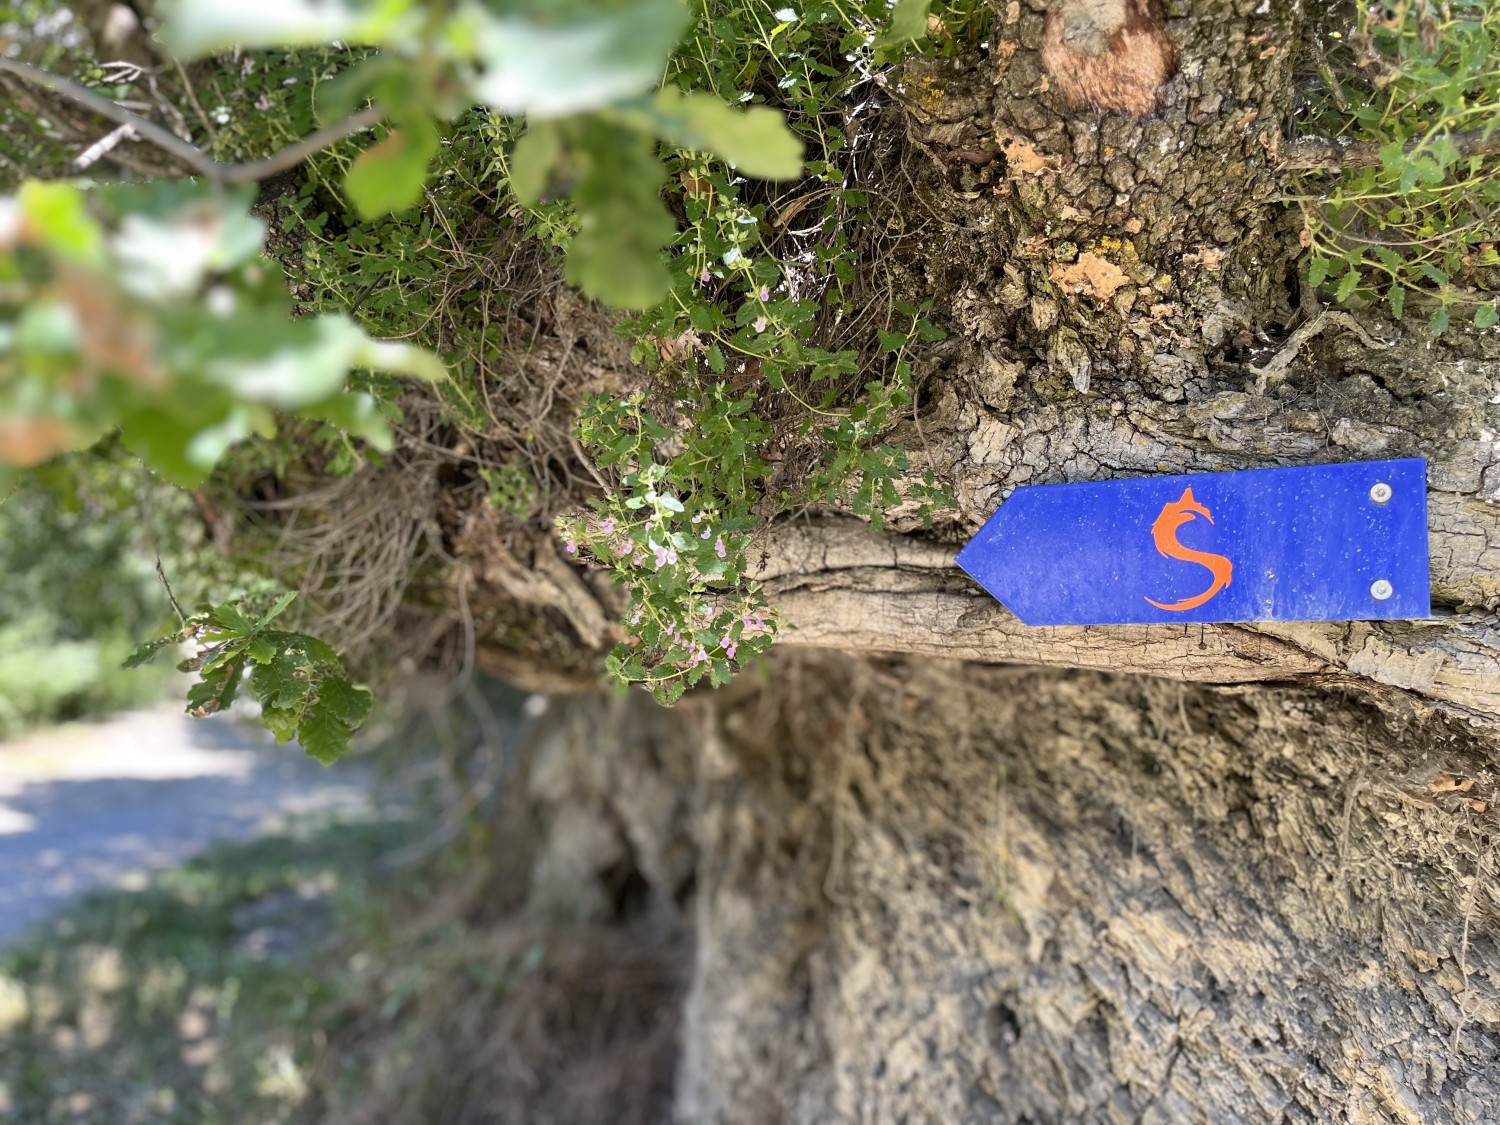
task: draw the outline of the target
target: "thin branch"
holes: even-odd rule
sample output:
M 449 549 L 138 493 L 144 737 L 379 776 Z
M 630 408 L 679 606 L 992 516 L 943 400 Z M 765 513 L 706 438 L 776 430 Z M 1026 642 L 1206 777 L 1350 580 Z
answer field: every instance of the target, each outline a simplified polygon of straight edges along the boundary
M 383 112 L 378 106 L 369 106 L 339 123 L 322 129 L 260 161 L 246 164 L 225 164 L 214 162 L 216 168 L 228 170 L 217 177 L 223 183 L 242 183 L 263 180 L 296 166 L 315 154 L 350 136 L 375 126 L 383 119 Z
M 1292 142 L 1281 161 L 1281 168 L 1289 170 L 1308 170 L 1315 169 L 1338 170 L 1381 165 L 1380 142 L 1370 141 L 1342 143 L 1321 137 L 1308 137 Z M 1500 154 L 1500 129 L 1489 127 L 1452 134 L 1447 138 L 1456 146 L 1461 158 L 1485 157 Z M 1403 152 L 1409 156 L 1422 148 L 1426 142 L 1419 138 L 1407 144 Z
M 295 166 L 314 154 L 379 122 L 384 114 L 377 107 L 371 106 L 338 123 L 318 131 L 263 160 L 251 163 L 227 163 L 217 161 L 163 127 L 126 109 L 108 98 L 71 81 L 23 63 L 0 56 L 0 72 L 7 72 L 129 127 L 142 139 L 173 155 L 205 178 L 220 184 L 239 184 L 263 180 Z
M 155 559 L 155 567 L 157 575 L 175 612 L 184 628 L 187 624 L 187 619 L 172 589 L 165 573 L 162 561 L 158 553 Z
M 177 59 L 173 57 L 172 62 L 182 82 L 187 96 L 201 123 L 208 134 L 213 135 L 216 131 L 198 99 L 190 79 L 185 69 Z

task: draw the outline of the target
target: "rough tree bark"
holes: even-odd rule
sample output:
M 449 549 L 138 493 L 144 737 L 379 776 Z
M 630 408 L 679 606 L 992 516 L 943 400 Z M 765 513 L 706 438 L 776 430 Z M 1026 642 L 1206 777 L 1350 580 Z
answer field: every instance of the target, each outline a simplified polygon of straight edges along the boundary
M 1500 1119 L 1500 902 L 1495 801 L 1500 703 L 1499 343 L 1456 332 L 1437 345 L 1390 322 L 1328 317 L 1295 284 L 1298 214 L 1277 200 L 1307 12 L 1297 0 L 1205 0 L 1164 13 L 1148 2 L 1010 3 L 983 58 L 914 64 L 881 125 L 888 150 L 906 149 L 907 185 L 885 193 L 897 287 L 935 300 L 951 336 L 929 354 L 907 447 L 956 488 L 958 513 L 931 534 L 900 514 L 883 536 L 836 512 L 768 530 L 759 575 L 792 624 L 769 681 L 689 698 L 671 755 L 613 736 L 639 702 L 581 702 L 542 728 L 539 745 L 575 758 L 556 808 L 582 801 L 611 827 L 571 872 L 632 870 L 697 942 L 684 1013 L 674 1112 L 688 1122 L 967 1121 L 1486 1121 Z M 952 569 L 953 550 L 1020 484 L 1409 455 L 1429 458 L 1434 617 L 1425 623 L 1030 629 Z M 516 572 L 554 576 L 527 596 L 586 653 L 609 644 L 608 593 L 573 571 L 486 552 L 472 527 L 465 602 L 474 608 L 479 662 L 509 675 L 588 678 L 483 622 L 515 619 Z M 569 834 L 542 834 L 545 857 Z
M 1441 342 L 1377 318 L 1328 316 L 1295 283 L 1299 214 L 1282 201 L 1300 48 L 1318 11 L 1287 0 L 995 0 L 997 21 L 984 56 L 911 63 L 867 142 L 887 175 L 875 195 L 883 265 L 899 297 L 929 299 L 949 338 L 920 358 L 918 403 L 892 438 L 952 487 L 959 503 L 930 531 L 899 510 L 882 534 L 836 510 L 769 527 L 756 547 L 758 576 L 791 625 L 768 669 L 663 713 L 643 697 L 581 696 L 540 723 L 510 789 L 499 837 L 510 879 L 495 903 L 527 913 L 626 922 L 695 943 L 684 972 L 673 1112 L 681 1122 L 1500 1121 L 1500 904 L 1496 777 L 1500 763 L 1500 338 L 1452 330 Z M 1410 455 L 1428 457 L 1434 616 L 1418 623 L 1026 628 L 952 567 L 953 553 L 1018 485 Z M 597 689 L 599 659 L 618 639 L 618 592 L 567 558 L 548 534 L 506 526 L 475 489 L 463 453 L 422 438 L 330 497 L 299 533 L 310 602 L 326 574 L 359 575 L 368 618 L 346 624 L 351 635 L 446 634 L 464 661 L 545 691 Z M 498 386 L 527 396 L 528 431 L 565 438 L 578 389 L 636 379 L 605 315 L 552 286 Z M 421 576 L 385 579 L 345 542 L 358 519 L 377 529 L 383 553 Z M 203 498 L 211 524 L 233 522 Z
M 582 696 L 552 710 L 533 733 L 505 801 L 497 909 L 627 925 L 693 944 L 682 996 L 671 1112 L 684 1123 L 1500 1121 L 1500 793 L 1500 336 L 1452 330 L 1440 341 L 1366 313 L 1327 316 L 1295 280 L 1300 214 L 1281 200 L 1288 167 L 1326 158 L 1290 138 L 1300 51 L 1323 6 L 1271 0 L 993 0 L 997 19 L 984 55 L 909 64 L 865 144 L 875 155 L 880 264 L 898 297 L 932 302 L 948 338 L 919 359 L 919 399 L 893 438 L 953 489 L 959 503 L 926 532 L 914 511 L 897 511 L 883 533 L 831 509 L 769 527 L 755 547 L 759 578 L 790 624 L 768 670 L 664 713 L 643 697 Z M 1025 628 L 952 566 L 955 550 L 1018 485 L 1420 454 L 1428 458 L 1434 616 L 1424 623 Z M 569 560 L 547 533 L 511 527 L 481 499 L 463 449 L 430 442 L 435 423 L 379 468 L 298 502 L 316 517 L 278 529 L 309 594 L 358 579 L 363 618 L 341 622 L 349 636 L 446 636 L 464 661 L 548 692 L 598 688 L 599 659 L 618 639 L 618 592 Z M 526 430 L 563 449 L 579 391 L 638 379 L 606 315 L 556 286 L 544 286 L 522 353 L 495 357 L 499 393 L 525 395 Z M 98 41 L 149 53 L 144 33 L 102 2 L 79 11 Z M 64 140 L 97 141 L 96 121 L 53 114 Z M 114 159 L 145 174 L 171 170 L 152 154 L 127 146 Z M 669 1020 L 643 1020 L 652 1077 Z M 227 536 L 234 518 L 202 497 L 206 519 Z M 582 457 L 560 476 L 589 482 Z

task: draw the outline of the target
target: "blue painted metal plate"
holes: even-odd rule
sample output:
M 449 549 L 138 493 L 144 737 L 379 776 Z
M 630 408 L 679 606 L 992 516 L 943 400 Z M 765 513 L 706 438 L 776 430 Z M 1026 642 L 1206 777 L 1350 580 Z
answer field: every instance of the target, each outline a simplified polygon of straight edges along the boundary
M 1430 612 L 1425 459 L 1407 459 L 1027 487 L 1018 488 L 958 555 L 957 563 L 1027 625 L 1426 618 Z

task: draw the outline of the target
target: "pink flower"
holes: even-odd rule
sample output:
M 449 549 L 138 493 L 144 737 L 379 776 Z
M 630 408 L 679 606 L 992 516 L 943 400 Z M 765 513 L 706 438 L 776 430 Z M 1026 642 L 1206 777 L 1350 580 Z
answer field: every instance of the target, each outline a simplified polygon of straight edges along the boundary
M 757 333 L 764 331 L 768 324 L 766 317 L 762 316 L 756 319 L 753 323 L 752 326 Z
M 723 559 L 727 556 L 726 548 L 722 536 L 718 536 L 715 541 L 715 550 L 718 558 Z
M 655 558 L 655 562 L 658 569 L 667 564 L 668 558 L 668 552 L 667 548 L 658 546 L 654 548 Z
M 762 286 L 758 294 L 760 302 L 766 302 L 770 296 L 768 288 L 766 286 Z
M 704 268 L 699 275 L 699 279 L 701 283 L 706 284 L 711 280 L 711 276 L 710 271 L 706 268 Z
M 737 645 L 731 643 L 724 647 L 726 658 L 731 660 L 735 658 L 737 649 Z
M 644 524 L 645 530 L 649 531 L 653 529 L 655 525 L 655 521 L 649 520 Z
M 611 518 L 596 523 L 596 527 L 599 532 L 606 535 L 612 534 L 615 527 L 615 521 Z
M 641 619 L 641 613 L 638 611 L 631 616 L 630 621 L 631 624 L 639 624 Z
M 710 529 L 704 529 L 700 536 L 700 539 L 706 540 L 710 537 L 711 533 Z
M 566 548 L 567 552 L 571 555 L 576 553 L 577 547 L 576 543 L 572 541 L 567 541 Z
M 631 542 L 627 541 L 622 543 L 621 543 L 617 549 L 618 555 L 622 557 L 629 554 L 632 548 Z

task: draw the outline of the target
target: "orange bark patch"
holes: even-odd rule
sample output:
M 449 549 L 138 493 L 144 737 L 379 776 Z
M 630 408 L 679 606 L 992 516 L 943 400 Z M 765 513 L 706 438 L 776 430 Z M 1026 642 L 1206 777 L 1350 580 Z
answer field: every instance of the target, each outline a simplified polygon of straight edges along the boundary
M 1056 264 L 1051 268 L 1051 279 L 1067 295 L 1085 295 L 1106 301 L 1130 281 L 1123 270 L 1109 261 L 1090 252 L 1083 252 L 1076 262 L 1068 265 Z
M 1175 51 L 1165 29 L 1165 11 L 1161 0 L 1054 0 L 1049 6 L 1041 52 L 1044 67 L 1070 105 L 1144 116 L 1157 110 L 1166 86 L 1177 71 Z
M 1007 161 L 1007 169 L 1014 174 L 1034 175 L 1049 167 L 1046 160 L 1030 143 L 1018 137 L 998 134 L 996 138 Z
M 1446 772 L 1440 772 L 1437 778 L 1429 787 L 1433 793 L 1454 792 L 1467 792 L 1474 786 L 1473 778 L 1461 778 Z

